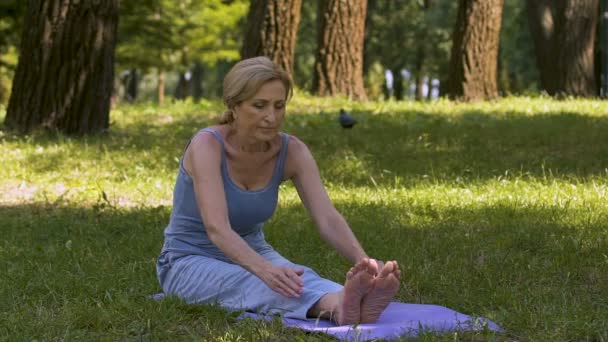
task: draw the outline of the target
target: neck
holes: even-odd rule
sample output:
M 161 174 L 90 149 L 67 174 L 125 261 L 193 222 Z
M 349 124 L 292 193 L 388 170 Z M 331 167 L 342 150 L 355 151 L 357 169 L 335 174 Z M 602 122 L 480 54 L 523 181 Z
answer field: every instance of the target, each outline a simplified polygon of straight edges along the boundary
M 265 152 L 270 149 L 270 142 L 257 140 L 243 132 L 238 131 L 232 128 L 228 137 L 230 141 L 229 142 L 232 147 L 239 151 L 248 153 Z

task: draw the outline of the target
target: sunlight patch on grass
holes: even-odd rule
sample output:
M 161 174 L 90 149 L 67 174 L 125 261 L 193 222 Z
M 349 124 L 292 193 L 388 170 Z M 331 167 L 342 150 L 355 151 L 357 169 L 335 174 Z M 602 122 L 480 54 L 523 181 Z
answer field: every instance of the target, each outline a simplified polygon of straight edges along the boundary
M 372 257 L 398 260 L 403 270 L 403 282 L 396 300 L 444 305 L 465 313 L 487 317 L 504 326 L 511 335 L 526 340 L 606 340 L 608 309 L 604 304 L 608 294 L 608 163 L 608 112 L 604 101 L 576 100 L 555 101 L 545 98 L 512 98 L 468 104 L 441 100 L 434 102 L 357 102 L 344 98 L 316 98 L 299 92 L 290 104 L 284 130 L 302 139 L 312 149 L 330 196 Z M 39 133 L 23 137 L 0 131 L 0 232 L 0 272 L 6 281 L 0 282 L 0 318 L 0 335 L 11 339 L 206 340 L 265 339 L 325 341 L 327 337 L 285 329 L 277 322 L 237 321 L 229 313 L 210 305 L 190 306 L 172 298 L 157 302 L 146 297 L 159 291 L 154 264 L 163 242 L 162 231 L 169 220 L 173 187 L 181 154 L 189 138 L 199 129 L 211 124 L 222 110 L 222 103 L 181 101 L 159 107 L 144 103 L 113 108 L 111 129 L 107 135 L 78 138 Z M 323 276 L 341 282 L 350 265 L 320 239 L 292 184 L 281 185 L 279 209 L 265 227 L 266 238 L 286 257 L 311 267 Z M 352 130 L 343 130 L 336 121 L 339 108 L 350 110 L 360 123 Z M 457 338 L 484 340 L 502 339 L 482 334 Z M 421 338 L 435 341 L 435 335 Z

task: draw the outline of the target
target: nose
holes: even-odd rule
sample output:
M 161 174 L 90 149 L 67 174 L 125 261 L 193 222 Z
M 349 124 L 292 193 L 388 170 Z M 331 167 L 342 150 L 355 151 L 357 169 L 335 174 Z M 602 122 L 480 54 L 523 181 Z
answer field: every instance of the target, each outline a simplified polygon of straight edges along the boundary
M 279 113 L 279 110 L 275 109 L 276 108 L 271 108 L 265 117 L 265 121 L 272 125 L 273 125 L 277 122 Z

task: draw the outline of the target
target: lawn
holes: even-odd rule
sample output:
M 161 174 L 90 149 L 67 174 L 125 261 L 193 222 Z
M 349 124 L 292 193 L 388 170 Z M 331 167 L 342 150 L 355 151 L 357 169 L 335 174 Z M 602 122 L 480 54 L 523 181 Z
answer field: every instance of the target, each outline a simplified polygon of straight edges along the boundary
M 420 340 L 498 340 L 557 341 L 608 341 L 608 103 L 591 100 L 556 101 L 544 98 L 510 98 L 493 102 L 462 104 L 445 101 L 429 103 L 399 102 L 353 102 L 346 99 L 323 99 L 298 94 L 289 106 L 284 130 L 307 143 L 315 155 L 331 197 L 372 257 L 398 260 L 403 268 L 402 286 L 396 298 L 400 301 L 443 305 L 470 315 L 487 317 L 506 329 L 506 334 L 477 333 L 421 336 Z M 121 105 L 111 111 L 111 131 L 103 136 L 77 138 L 41 133 L 21 138 L 0 130 L 0 323 L 0 340 L 286 340 L 329 340 L 325 336 L 284 329 L 278 322 L 236 321 L 233 315 L 213 306 L 186 305 L 173 298 L 157 302 L 146 298 L 160 290 L 155 273 L 155 261 L 163 242 L 162 232 L 170 215 L 172 190 L 181 151 L 191 134 L 211 123 L 222 108 L 218 102 L 178 103 L 163 105 Z M 341 282 L 350 265 L 319 239 L 291 184 L 281 186 L 279 210 L 264 228 L 268 239 L 282 255 L 316 269 L 321 275 Z M 339 107 L 348 109 L 360 122 L 353 130 L 342 130 L 336 122 Z

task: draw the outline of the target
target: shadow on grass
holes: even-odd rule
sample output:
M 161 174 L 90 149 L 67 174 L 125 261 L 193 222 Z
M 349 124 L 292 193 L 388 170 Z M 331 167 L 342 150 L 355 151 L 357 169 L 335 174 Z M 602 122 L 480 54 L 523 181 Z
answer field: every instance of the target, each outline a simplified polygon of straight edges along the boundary
M 473 209 L 431 208 L 422 205 L 388 206 L 343 202 L 336 205 L 348 220 L 370 255 L 377 258 L 398 260 L 403 270 L 403 286 L 396 298 L 400 301 L 443 305 L 464 313 L 490 318 L 514 334 L 532 340 L 552 335 L 557 340 L 579 340 L 598 338 L 608 329 L 606 321 L 598 318 L 608 316 L 605 299 L 608 295 L 608 275 L 605 252 L 608 248 L 606 213 L 583 209 L 519 208 L 504 204 Z M 92 207 L 30 205 L 0 206 L 0 230 L 4 233 L 0 253 L 0 265 L 5 281 L 0 282 L 0 306 L 9 309 L 7 316 L 20 329 L 38 329 L 63 335 L 66 325 L 87 333 L 110 330 L 116 334 L 128 334 L 129 324 L 151 320 L 170 333 L 177 329 L 173 324 L 200 326 L 200 317 L 192 317 L 184 321 L 183 310 L 170 303 L 171 309 L 154 307 L 145 297 L 159 290 L 153 265 L 162 245 L 162 230 L 168 221 L 169 207 L 122 209 L 114 209 L 100 205 Z M 268 239 L 278 251 L 295 262 L 309 265 L 323 276 L 341 282 L 349 265 L 321 241 L 301 205 L 280 208 L 264 230 Z M 189 332 L 200 338 L 209 332 L 195 330 Z M 222 323 L 223 329 L 231 329 Z
M 602 176 L 608 175 L 608 118 L 578 114 L 574 112 L 528 115 L 522 112 L 511 112 L 500 114 L 469 111 L 451 115 L 442 115 L 413 111 L 403 111 L 396 113 L 374 114 L 370 112 L 355 112 L 360 124 L 352 130 L 343 130 L 337 124 L 333 115 L 289 115 L 283 130 L 299 137 L 309 145 L 316 158 L 326 182 L 342 185 L 368 185 L 374 182 L 381 185 L 410 185 L 423 178 L 449 182 L 454 180 L 479 181 L 512 175 L 538 177 L 571 178 Z M 176 168 L 176 161 L 191 135 L 199 129 L 213 123 L 210 117 L 203 115 L 184 115 L 166 122 L 159 122 L 153 114 L 148 121 L 144 115 L 138 123 L 112 128 L 108 135 L 76 139 L 44 135 L 27 138 L 29 143 L 47 147 L 68 142 L 81 150 L 87 148 L 93 151 L 90 159 L 101 153 L 117 154 L 126 153 L 134 164 L 154 161 L 153 167 L 171 171 Z M 60 152 L 43 161 L 33 154 L 27 162 L 36 170 L 59 170 L 62 166 L 62 159 L 71 157 Z M 7 135 L 2 139 L 8 141 L 22 141 L 18 137 Z

